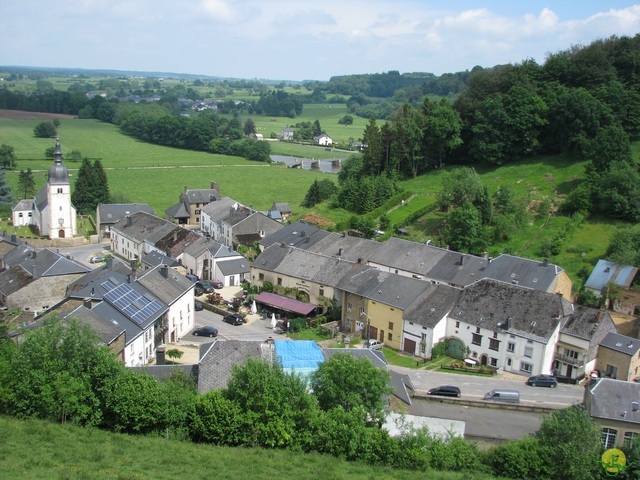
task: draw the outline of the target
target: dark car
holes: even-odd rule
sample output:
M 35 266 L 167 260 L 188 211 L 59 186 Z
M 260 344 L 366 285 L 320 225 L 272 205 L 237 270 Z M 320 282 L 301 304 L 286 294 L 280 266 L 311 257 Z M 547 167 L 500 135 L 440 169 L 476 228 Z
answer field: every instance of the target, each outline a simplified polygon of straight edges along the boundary
M 202 290 L 206 293 L 212 293 L 213 291 L 213 287 L 211 283 L 198 281 L 195 285 L 196 288 L 200 288 Z
M 210 283 L 214 289 L 220 289 L 224 288 L 224 283 L 218 280 L 212 280 Z
M 194 296 L 198 297 L 204 294 L 204 292 L 201 288 L 195 287 L 194 290 Z
M 228 314 L 223 317 L 223 321 L 230 324 L 235 325 L 241 325 L 245 322 L 244 321 L 243 317 L 239 314 Z
M 187 278 L 193 282 L 197 282 L 199 279 L 196 275 L 188 274 L 187 273 L 186 278 Z
M 218 334 L 218 329 L 214 327 L 210 326 L 204 326 L 202 327 L 197 328 L 193 331 L 193 335 L 197 336 L 201 336 L 216 337 Z
M 459 388 L 454 386 L 438 386 L 440 387 L 433 388 L 428 391 L 428 395 L 432 395 L 452 397 L 461 397 L 461 392 Z
M 201 301 L 195 300 L 194 303 L 194 310 L 197 311 L 201 311 L 204 309 L 204 305 Z
M 557 387 L 558 382 L 556 378 L 550 375 L 536 375 L 528 378 L 525 384 L 532 386 L 543 386 L 553 388 Z

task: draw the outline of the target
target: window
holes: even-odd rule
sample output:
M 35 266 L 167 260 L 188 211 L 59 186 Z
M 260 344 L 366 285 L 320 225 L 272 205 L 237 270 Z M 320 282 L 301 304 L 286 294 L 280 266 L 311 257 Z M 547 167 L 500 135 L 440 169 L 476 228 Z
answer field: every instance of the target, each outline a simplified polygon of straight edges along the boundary
M 521 362 L 520 365 L 520 370 L 525 372 L 527 373 L 531 373 L 532 371 L 532 364 L 527 363 L 525 362 Z
M 512 364 L 512 359 L 510 358 L 508 359 L 507 360 L 507 366 L 509 366 L 509 368 Z
M 392 333 L 388 333 L 387 338 L 390 343 L 393 339 L 393 335 Z
M 607 377 L 615 379 L 617 378 L 617 372 L 618 368 L 614 366 L 607 364 L 605 375 Z
M 482 337 L 482 336 L 475 333 L 473 334 L 472 335 L 472 341 L 471 343 L 475 345 L 481 345 Z
M 277 285 L 282 286 L 282 278 L 278 277 L 277 280 Z
M 362 307 L 359 307 L 359 315 L 363 316 L 364 314 L 364 307 L 360 306 Z
M 494 338 L 491 338 L 490 341 L 489 345 L 489 349 L 499 351 L 500 341 Z
M 321 288 L 319 290 L 319 296 L 324 296 L 324 290 L 325 289 Z
M 393 330 L 393 322 L 389 322 L 388 324 L 388 328 L 389 330 Z
M 497 365 L 497 360 L 498 362 L 497 358 L 495 358 L 491 357 L 490 360 L 490 365 L 496 367 Z
M 263 281 L 264 279 L 264 275 L 263 273 L 259 273 L 259 280 Z
M 194 215 L 200 215 L 201 211 L 200 209 L 195 209 L 194 213 L 196 214 Z
M 632 448 L 635 442 L 636 442 L 640 435 L 639 433 L 631 432 L 625 432 L 624 437 L 624 446 L 628 448 Z
M 460 323 L 461 322 L 457 321 L 455 323 L 455 328 L 459 328 L 460 327 Z
M 351 303 L 347 303 L 347 312 L 351 312 L 352 308 L 352 307 Z
M 23 217 L 23 213 L 19 213 L 19 217 L 22 218 Z
M 603 428 L 601 437 L 603 444 L 605 448 L 612 448 L 615 444 L 617 434 L 617 430 L 608 428 Z
M 532 358 L 533 354 L 533 347 L 528 345 L 526 346 L 525 347 L 524 356 L 530 358 Z
M 57 194 L 58 192 L 59 194 L 63 193 L 63 189 L 62 188 L 58 188 L 57 190 Z
M 515 350 L 515 343 L 511 342 L 508 342 L 507 351 L 513 353 Z

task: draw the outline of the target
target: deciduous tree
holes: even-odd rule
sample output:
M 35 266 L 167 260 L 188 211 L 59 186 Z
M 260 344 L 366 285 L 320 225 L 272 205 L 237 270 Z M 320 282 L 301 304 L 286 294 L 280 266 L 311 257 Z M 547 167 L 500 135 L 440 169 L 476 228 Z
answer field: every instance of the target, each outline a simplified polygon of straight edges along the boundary
M 15 154 L 14 147 L 3 143 L 0 147 L 0 165 L 4 168 L 10 168 L 15 167 L 16 163 L 16 159 Z
M 34 176 L 30 167 L 25 171 L 20 169 L 19 175 L 18 182 L 20 193 L 22 194 L 24 199 L 31 198 L 35 195 L 35 181 Z

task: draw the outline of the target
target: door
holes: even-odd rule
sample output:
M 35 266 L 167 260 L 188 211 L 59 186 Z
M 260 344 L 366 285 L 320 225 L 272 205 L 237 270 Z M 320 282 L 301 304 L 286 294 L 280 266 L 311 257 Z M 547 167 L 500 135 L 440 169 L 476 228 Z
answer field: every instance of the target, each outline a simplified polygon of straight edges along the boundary
M 416 342 L 412 340 L 408 339 L 405 339 L 404 344 L 404 352 L 414 355 L 416 352 Z
M 376 339 L 378 331 L 376 327 L 370 326 L 369 327 L 369 339 Z
M 482 366 L 486 366 L 488 360 L 487 355 L 483 354 L 480 359 L 480 363 Z

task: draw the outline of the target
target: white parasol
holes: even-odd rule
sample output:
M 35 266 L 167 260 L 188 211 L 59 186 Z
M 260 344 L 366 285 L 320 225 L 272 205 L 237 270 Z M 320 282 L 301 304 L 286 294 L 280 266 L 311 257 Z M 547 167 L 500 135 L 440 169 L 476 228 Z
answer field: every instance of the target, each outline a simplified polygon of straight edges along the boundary
M 252 314 L 256 314 L 257 312 L 257 308 L 255 300 L 254 300 L 251 307 L 251 312 Z
M 274 328 L 276 327 L 277 323 L 275 315 L 273 312 L 271 322 L 271 327 Z

